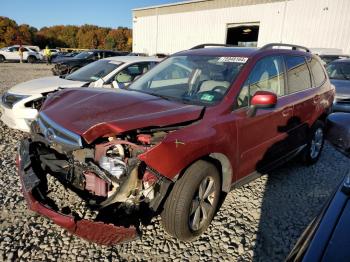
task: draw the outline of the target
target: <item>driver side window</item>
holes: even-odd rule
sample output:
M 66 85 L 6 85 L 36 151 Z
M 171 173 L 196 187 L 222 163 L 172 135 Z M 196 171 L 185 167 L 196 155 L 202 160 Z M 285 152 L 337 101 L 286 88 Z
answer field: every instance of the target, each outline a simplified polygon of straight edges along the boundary
M 240 108 L 249 106 L 250 100 L 254 95 L 257 91 L 268 91 L 274 93 L 279 97 L 285 95 L 284 64 L 282 56 L 270 56 L 260 59 L 255 65 L 249 76 L 241 89 L 240 93 L 237 98 L 236 105 L 237 108 Z

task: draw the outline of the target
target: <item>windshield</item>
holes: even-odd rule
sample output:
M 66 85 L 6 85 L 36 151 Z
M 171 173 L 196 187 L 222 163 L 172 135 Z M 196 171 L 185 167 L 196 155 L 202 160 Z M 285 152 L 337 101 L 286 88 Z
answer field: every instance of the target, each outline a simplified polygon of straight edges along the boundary
M 176 100 L 185 103 L 210 105 L 221 101 L 242 67 L 248 58 L 234 57 L 198 56 L 174 56 L 165 60 L 149 72 L 141 77 L 130 85 L 129 89 L 142 92 L 172 100 Z
M 92 52 L 81 52 L 83 53 L 79 53 L 79 54 L 74 57 L 80 59 L 85 59 L 89 57 L 94 53 Z
M 336 62 L 328 65 L 326 69 L 328 73 L 330 79 L 345 80 L 350 80 L 350 62 Z
M 90 82 L 95 81 L 107 75 L 117 68 L 117 67 L 121 65 L 121 62 L 106 60 L 100 60 L 89 64 L 68 75 L 67 75 L 65 79 L 69 80 L 78 81 Z

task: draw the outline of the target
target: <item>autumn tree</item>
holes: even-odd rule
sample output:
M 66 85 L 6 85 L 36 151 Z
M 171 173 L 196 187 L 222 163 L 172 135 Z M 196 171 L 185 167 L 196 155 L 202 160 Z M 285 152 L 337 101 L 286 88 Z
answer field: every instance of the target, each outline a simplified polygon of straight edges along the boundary
M 39 31 L 35 28 L 25 24 L 18 26 L 16 22 L 6 17 L 0 17 L 0 47 L 16 44 L 30 44 L 37 45 L 43 48 L 47 45 L 50 47 L 63 47 L 80 48 L 93 49 L 97 48 L 102 49 L 115 49 L 123 51 L 131 51 L 132 43 L 132 33 L 131 29 L 121 27 L 114 29 L 86 24 L 82 26 L 66 25 L 59 25 L 48 27 L 42 27 Z

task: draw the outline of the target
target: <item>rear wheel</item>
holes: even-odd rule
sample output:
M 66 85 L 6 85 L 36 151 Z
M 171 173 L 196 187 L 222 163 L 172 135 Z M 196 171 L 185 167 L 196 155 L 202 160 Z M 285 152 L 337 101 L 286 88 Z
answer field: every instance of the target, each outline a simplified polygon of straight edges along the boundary
M 36 57 L 32 56 L 29 56 L 27 59 L 28 63 L 35 63 L 36 61 Z
M 163 227 L 171 235 L 183 241 L 188 241 L 193 239 L 198 236 L 206 230 L 213 218 L 218 205 L 221 189 L 221 181 L 219 173 L 216 167 L 212 163 L 201 160 L 195 163 L 187 169 L 183 176 L 177 181 L 165 203 L 164 209 L 161 215 Z
M 5 62 L 5 57 L 2 55 L 0 55 L 0 63 Z
M 315 164 L 318 160 L 321 154 L 324 144 L 324 126 L 323 122 L 319 121 L 314 122 L 316 123 L 311 127 L 309 141 L 307 145 L 304 149 L 302 153 L 302 160 L 305 164 L 310 165 Z

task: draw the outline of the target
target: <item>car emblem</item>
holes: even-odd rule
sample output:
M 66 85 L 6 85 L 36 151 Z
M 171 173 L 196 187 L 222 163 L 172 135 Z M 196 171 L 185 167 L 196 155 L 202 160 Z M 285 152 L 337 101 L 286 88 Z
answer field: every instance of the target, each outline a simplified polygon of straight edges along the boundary
M 52 128 L 48 128 L 45 133 L 46 138 L 51 142 L 54 140 L 55 136 L 54 130 Z

